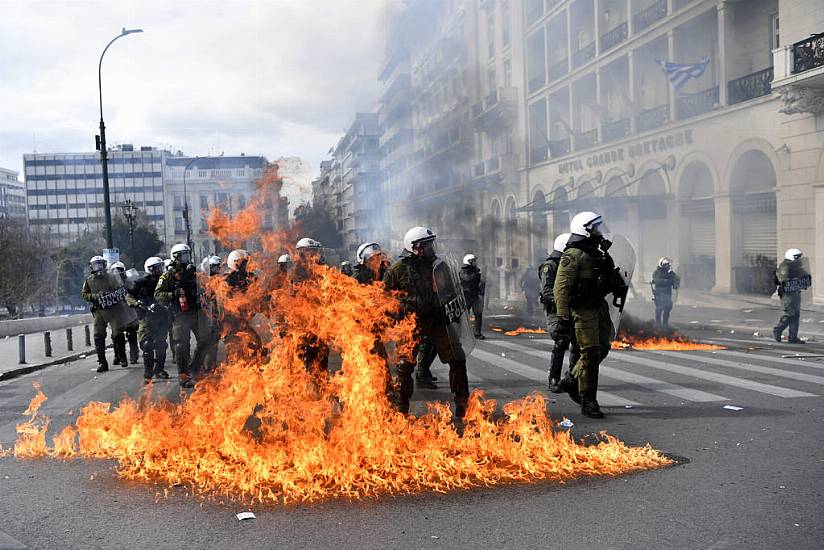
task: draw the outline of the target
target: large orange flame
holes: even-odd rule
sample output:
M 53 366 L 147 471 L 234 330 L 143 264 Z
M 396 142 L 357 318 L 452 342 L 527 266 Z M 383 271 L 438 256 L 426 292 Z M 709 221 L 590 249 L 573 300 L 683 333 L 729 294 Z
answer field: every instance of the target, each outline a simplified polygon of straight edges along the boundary
M 673 337 L 634 335 L 624 333 L 620 333 L 617 339 L 612 342 L 611 347 L 613 349 L 655 350 L 664 351 L 686 351 L 709 350 L 722 350 L 726 347 L 718 345 L 697 342 L 685 336 L 678 334 L 673 335 Z
M 191 485 L 193 493 L 204 498 L 225 495 L 244 502 L 283 503 L 448 490 L 511 482 L 560 481 L 586 475 L 616 475 L 668 465 L 670 460 L 649 446 L 631 447 L 604 433 L 594 445 L 579 444 L 548 417 L 546 399 L 537 393 L 503 406 L 503 418 L 496 419 L 497 404 L 478 391 L 472 393 L 462 432 L 455 427 L 448 404 L 427 403 L 426 413 L 417 418 L 396 413 L 387 397 L 388 363 L 374 348 L 378 337 L 390 348 L 390 363 L 411 352 L 414 318 L 401 318 L 399 302 L 380 285 L 365 286 L 331 268 L 311 263 L 302 267 L 311 275 L 293 283 L 278 275 L 275 260 L 289 236 L 282 234 L 261 239 L 263 250 L 253 257 L 260 274 L 246 293 L 232 294 L 219 278 L 208 283 L 225 310 L 266 318 L 265 353 L 252 353 L 241 346 L 187 397 L 177 404 L 154 398 L 150 386 L 138 400 L 124 399 L 117 406 L 93 401 L 85 406 L 76 420 L 46 445 L 47 419 L 36 412 L 46 397 L 39 389 L 26 413 L 30 418 L 18 427 L 20 435 L 13 454 L 18 457 L 91 457 L 117 460 L 122 478 Z M 310 335 L 341 355 L 341 368 L 326 372 L 304 362 L 302 348 Z M 221 234 L 229 240 L 250 236 L 260 216 L 221 217 Z

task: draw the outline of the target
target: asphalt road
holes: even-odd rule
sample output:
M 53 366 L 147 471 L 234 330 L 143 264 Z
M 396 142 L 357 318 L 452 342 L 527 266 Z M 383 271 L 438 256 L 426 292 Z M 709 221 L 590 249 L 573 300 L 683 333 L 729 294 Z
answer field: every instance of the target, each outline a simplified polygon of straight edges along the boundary
M 585 419 L 566 396 L 551 395 L 550 412 L 554 418 L 570 417 L 577 436 L 604 430 L 631 444 L 652 443 L 657 449 L 688 459 L 685 465 L 619 478 L 588 478 L 565 484 L 514 485 L 446 494 L 427 494 L 355 502 L 341 501 L 289 507 L 253 507 L 257 519 L 239 523 L 234 514 L 247 508 L 235 503 L 202 503 L 176 488 L 168 499 L 155 497 L 164 487 L 119 481 L 112 462 L 0 459 L 0 548 L 455 548 L 592 548 L 821 549 L 824 545 L 824 361 L 781 358 L 783 353 L 824 353 L 824 344 L 780 345 L 763 338 L 705 332 L 693 335 L 730 347 L 720 352 L 612 352 L 604 365 L 600 400 L 608 417 L 603 420 Z M 44 407 L 55 428 L 69 421 L 68 413 L 90 400 L 115 401 L 125 393 L 134 393 L 141 384 L 140 368 L 115 369 L 97 376 L 90 358 L 0 383 L 0 441 L 6 446 L 13 442 L 15 424 L 33 394 L 31 383 L 39 380 L 49 398 Z M 548 339 L 490 333 L 490 339 L 479 344 L 470 360 L 471 385 L 502 401 L 536 390 L 545 391 Z M 416 392 L 416 399 L 449 399 L 448 389 Z M 434 371 L 444 381 L 447 369 L 439 364 Z M 741 411 L 724 410 L 724 404 L 742 407 Z M 164 391 L 176 395 L 174 383 Z

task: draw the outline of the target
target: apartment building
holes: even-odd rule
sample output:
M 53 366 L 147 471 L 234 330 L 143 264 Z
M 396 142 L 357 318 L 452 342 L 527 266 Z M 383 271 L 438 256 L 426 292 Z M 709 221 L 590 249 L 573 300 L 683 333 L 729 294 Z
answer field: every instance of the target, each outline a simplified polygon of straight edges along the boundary
M 26 218 L 26 193 L 24 184 L 19 181 L 19 172 L 12 170 L 0 167 L 0 217 Z

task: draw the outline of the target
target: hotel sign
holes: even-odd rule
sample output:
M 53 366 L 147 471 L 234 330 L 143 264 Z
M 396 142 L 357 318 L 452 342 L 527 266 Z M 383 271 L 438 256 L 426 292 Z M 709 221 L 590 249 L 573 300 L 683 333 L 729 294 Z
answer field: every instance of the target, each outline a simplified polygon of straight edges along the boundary
M 598 168 L 627 160 L 638 159 L 661 152 L 667 151 L 693 143 L 693 129 L 688 129 L 633 143 L 629 143 L 621 147 L 569 160 L 558 164 L 558 170 L 560 175 L 571 174 L 587 169 Z

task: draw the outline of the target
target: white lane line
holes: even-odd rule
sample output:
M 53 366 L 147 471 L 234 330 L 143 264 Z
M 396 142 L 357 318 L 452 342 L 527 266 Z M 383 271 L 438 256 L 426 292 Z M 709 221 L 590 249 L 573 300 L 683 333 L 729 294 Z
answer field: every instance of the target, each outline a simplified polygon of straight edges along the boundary
M 472 386 L 470 386 L 470 392 L 474 387 L 483 386 L 479 389 L 485 390 L 488 396 L 497 395 L 499 394 L 508 399 L 513 399 L 517 397 L 515 393 L 499 386 L 493 383 L 487 379 L 477 375 L 470 370 L 470 366 L 471 362 L 468 362 L 467 369 L 467 376 L 468 380 Z M 449 384 L 448 380 L 448 366 L 438 362 L 431 366 L 439 376 L 438 383 L 445 380 L 445 385 L 448 389 Z
M 651 353 L 658 355 L 665 354 L 672 357 L 693 361 L 697 360 L 702 362 L 724 367 L 761 373 L 783 378 L 793 379 L 816 384 L 824 385 L 824 377 L 774 368 L 755 365 L 750 363 L 744 363 L 726 360 L 708 356 L 705 352 L 696 351 L 691 354 L 680 352 L 660 352 L 652 351 Z
M 638 356 L 639 352 L 621 351 L 611 355 L 620 361 L 631 363 L 706 380 L 780 397 L 790 398 L 801 397 L 813 397 L 817 395 L 782 387 L 760 383 L 749 380 L 678 365 L 667 363 Z
M 531 367 L 480 349 L 476 348 L 472 355 L 482 361 L 518 375 L 544 384 L 547 382 L 547 375 L 545 371 Z M 598 395 L 598 401 L 603 406 L 617 406 L 615 407 L 630 405 L 635 406 L 640 404 L 611 393 L 599 390 Z
M 652 378 L 606 366 L 602 364 L 600 368 L 600 375 L 613 379 L 633 384 L 693 402 L 707 402 L 728 401 L 728 398 L 714 394 L 693 389 Z M 512 342 L 503 342 L 500 346 L 540 358 L 546 358 L 546 352 L 533 350 Z
M 814 357 L 809 360 L 805 360 L 789 358 L 783 358 L 779 355 L 772 355 L 752 352 L 752 353 L 728 350 L 716 352 L 720 355 L 727 355 L 733 357 L 738 357 L 743 359 L 760 360 L 782 364 L 801 366 L 814 369 L 824 369 L 824 364 Z

